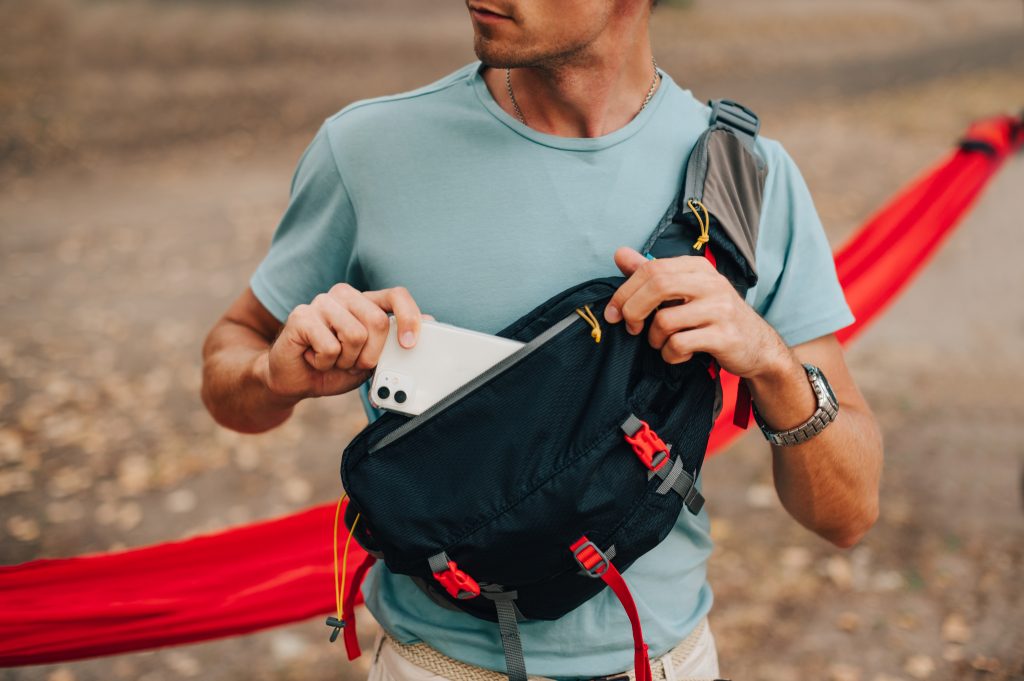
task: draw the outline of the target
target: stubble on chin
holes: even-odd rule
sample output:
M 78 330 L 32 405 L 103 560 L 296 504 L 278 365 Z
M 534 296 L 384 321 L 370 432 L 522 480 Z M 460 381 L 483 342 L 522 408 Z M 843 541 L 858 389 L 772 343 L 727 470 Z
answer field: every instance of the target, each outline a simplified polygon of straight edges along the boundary
M 492 68 L 516 68 L 529 65 L 522 52 L 514 47 L 491 39 L 478 33 L 474 38 L 474 51 L 478 59 L 484 64 Z
M 577 62 L 587 47 L 586 42 L 576 43 L 566 40 L 564 44 L 543 45 L 534 45 L 529 48 L 490 38 L 486 34 L 476 33 L 474 37 L 474 51 L 478 59 L 487 66 L 495 69 L 516 68 L 530 68 L 553 69 Z

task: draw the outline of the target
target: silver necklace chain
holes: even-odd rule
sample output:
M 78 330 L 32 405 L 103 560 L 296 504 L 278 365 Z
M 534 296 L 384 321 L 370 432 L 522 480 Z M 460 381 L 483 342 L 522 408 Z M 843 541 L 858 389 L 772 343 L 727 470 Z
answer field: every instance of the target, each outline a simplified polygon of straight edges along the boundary
M 506 88 L 514 110 L 521 123 L 527 125 L 525 118 L 515 96 L 511 81 L 511 73 L 510 68 L 506 68 Z M 659 76 L 656 60 L 652 56 L 652 65 L 654 70 L 654 74 L 648 91 L 638 111 L 634 116 L 639 114 L 648 105 L 654 94 L 660 75 Z

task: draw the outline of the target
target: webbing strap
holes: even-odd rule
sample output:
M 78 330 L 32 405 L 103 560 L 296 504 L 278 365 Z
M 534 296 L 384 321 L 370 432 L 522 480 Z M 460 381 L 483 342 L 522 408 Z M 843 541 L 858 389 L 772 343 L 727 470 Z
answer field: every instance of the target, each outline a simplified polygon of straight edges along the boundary
M 641 624 L 635 602 L 621 574 L 605 555 L 584 535 L 571 545 L 570 549 L 581 567 L 594 577 L 600 577 L 615 594 L 623 607 L 630 621 L 634 643 L 634 662 L 636 681 L 652 681 L 652 675 L 648 653 L 648 645 L 644 642 Z
M 621 430 L 626 434 L 631 436 L 641 429 L 643 422 L 636 416 L 630 412 L 629 416 L 620 425 Z
M 666 494 L 669 490 L 674 489 L 674 486 L 680 476 L 685 474 L 684 468 L 682 464 L 682 457 L 677 457 L 666 474 L 662 474 L 664 468 L 654 473 L 663 480 L 660 486 L 656 489 L 656 493 L 662 495 Z
M 749 421 L 752 411 L 752 399 L 749 387 L 745 379 L 740 378 L 737 390 L 733 422 L 735 426 L 741 429 L 745 429 L 749 426 Z
M 527 681 L 525 663 L 514 604 L 515 592 L 486 594 L 486 597 L 494 601 L 497 613 L 500 635 L 505 658 L 507 673 L 510 681 Z
M 432 573 L 441 573 L 447 570 L 450 559 L 445 551 L 443 551 L 428 557 L 428 565 Z
M 686 471 L 682 462 L 682 457 L 677 457 L 673 462 L 671 467 L 664 467 L 655 473 L 663 481 L 655 491 L 659 494 L 665 494 L 671 489 L 683 499 L 684 504 L 691 513 L 698 514 L 704 505 L 705 499 L 697 489 L 694 477 Z
M 377 558 L 368 554 L 355 571 L 352 577 L 351 586 L 343 596 L 343 609 L 342 620 L 344 624 L 344 639 L 347 655 L 350 661 L 354 660 L 360 656 L 361 652 L 357 636 L 354 609 L 356 598 L 368 570 L 376 562 Z

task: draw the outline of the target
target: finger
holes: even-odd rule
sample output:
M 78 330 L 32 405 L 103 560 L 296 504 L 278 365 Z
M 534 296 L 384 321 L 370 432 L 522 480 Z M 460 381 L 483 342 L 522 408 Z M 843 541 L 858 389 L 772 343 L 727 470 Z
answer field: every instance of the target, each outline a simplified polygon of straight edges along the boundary
M 332 325 L 342 343 L 342 352 L 336 365 L 338 369 L 351 370 L 374 369 L 386 336 L 389 323 L 385 312 L 361 295 L 348 297 L 344 302 L 330 308 L 335 316 Z
M 662 349 L 669 337 L 678 332 L 707 326 L 715 321 L 714 307 L 705 300 L 695 300 L 688 303 L 661 308 L 654 315 L 648 335 L 648 339 L 651 346 L 656 349 Z
M 333 367 L 342 348 L 341 344 L 330 327 L 317 311 L 310 307 L 304 305 L 304 311 L 296 317 L 294 335 L 290 338 L 294 344 L 306 347 L 302 354 L 309 365 L 317 371 L 326 371 Z
M 625 301 L 647 282 L 651 277 L 670 276 L 672 272 L 681 273 L 707 273 L 710 267 L 706 259 L 689 256 L 682 256 L 652 260 L 648 260 L 634 250 L 624 247 L 616 250 L 616 263 L 624 272 L 632 268 L 632 273 L 627 280 L 616 292 L 605 308 L 604 317 L 610 323 L 616 323 L 622 320 Z M 633 333 L 639 333 L 640 329 L 634 326 L 629 330 Z
M 399 342 L 403 347 L 410 348 L 414 346 L 419 334 L 421 317 L 421 313 L 418 306 L 407 289 L 403 287 L 395 287 L 381 291 L 368 291 L 365 295 L 383 309 L 394 314 L 398 328 L 397 330 Z
M 432 321 L 436 321 L 435 317 L 434 316 L 429 314 L 424 313 L 421 315 L 423 319 Z
M 327 369 L 324 373 L 329 373 L 335 371 L 341 371 L 346 374 L 356 377 L 361 382 L 369 378 L 372 374 L 372 370 L 356 369 L 338 369 L 336 365 Z M 306 361 L 311 365 L 315 358 L 315 354 L 311 349 L 307 349 L 303 356 Z
M 711 327 L 701 327 L 675 333 L 669 337 L 661 350 L 661 355 L 666 362 L 672 364 L 681 363 L 690 360 L 695 352 L 711 352 L 715 347 L 716 331 Z
M 619 265 L 621 253 L 622 268 L 633 268 L 627 279 L 616 291 L 605 307 L 603 315 L 606 321 L 613 324 L 622 321 L 622 307 L 625 302 L 646 280 L 654 271 L 653 261 L 648 261 L 644 258 L 644 263 L 636 262 L 627 252 L 637 253 L 631 249 L 623 247 L 616 251 L 616 264 Z
M 634 249 L 625 246 L 617 249 L 613 257 L 615 264 L 626 277 L 630 276 L 642 265 L 649 259 Z
M 367 331 L 366 340 L 354 362 L 355 369 L 372 369 L 376 367 L 387 340 L 391 324 L 390 318 L 386 312 L 370 300 L 363 298 L 361 303 L 352 310 L 360 320 Z
M 680 267 L 662 267 L 650 276 L 622 302 L 621 313 L 630 333 L 636 334 L 641 332 L 646 318 L 663 303 L 678 300 L 689 303 L 707 294 L 707 282 L 698 274 Z

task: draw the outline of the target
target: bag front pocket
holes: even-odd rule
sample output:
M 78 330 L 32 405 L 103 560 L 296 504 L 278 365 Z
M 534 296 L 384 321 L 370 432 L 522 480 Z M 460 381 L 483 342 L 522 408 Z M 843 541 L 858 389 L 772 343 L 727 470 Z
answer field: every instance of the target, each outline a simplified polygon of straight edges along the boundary
M 510 355 L 455 390 L 418 415 L 412 417 L 383 437 L 370 447 L 368 454 L 372 454 L 396 442 L 485 385 L 518 364 L 568 329 L 576 322 L 583 323 L 583 319 L 575 313 L 566 317 Z

